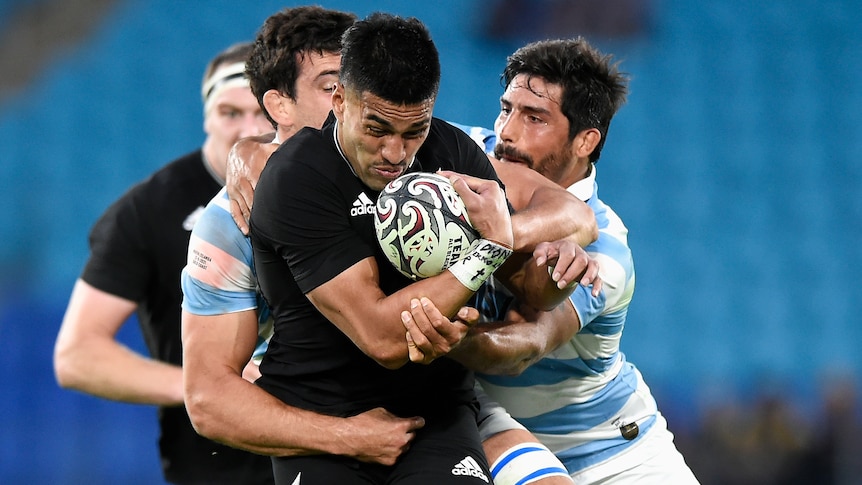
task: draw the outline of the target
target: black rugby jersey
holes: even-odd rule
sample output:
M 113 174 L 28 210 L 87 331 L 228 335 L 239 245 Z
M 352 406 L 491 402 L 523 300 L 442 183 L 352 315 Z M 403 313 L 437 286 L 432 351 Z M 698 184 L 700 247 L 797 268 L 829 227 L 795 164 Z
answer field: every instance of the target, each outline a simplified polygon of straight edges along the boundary
M 373 223 L 373 206 L 378 194 L 363 184 L 337 149 L 333 134 L 335 119 L 331 114 L 321 130 L 305 128 L 288 140 L 274 153 L 261 176 L 256 191 L 251 220 L 255 265 L 261 290 L 275 317 L 275 332 L 261 366 L 263 377 L 257 383 L 291 405 L 334 415 L 353 415 L 380 405 L 400 415 L 427 415 L 452 403 L 473 401 L 473 376 L 467 369 L 450 359 L 438 359 L 430 365 L 408 363 L 398 370 L 386 369 L 365 354 L 345 335 L 313 306 L 304 295 L 366 257 L 375 256 L 378 262 L 381 289 L 388 295 L 412 283 L 393 268 L 378 246 Z M 497 180 L 493 167 L 477 144 L 463 132 L 443 121 L 434 118 L 428 135 L 408 172 L 447 169 L 486 179 Z
M 177 365 L 182 363 L 181 328 L 181 311 L 182 293 L 179 276 L 186 263 L 189 238 L 196 217 L 221 188 L 204 164 L 202 153 L 198 150 L 173 161 L 131 188 L 108 208 L 95 224 L 90 233 L 91 253 L 80 278 L 97 289 L 138 303 L 137 317 L 149 353 L 155 359 Z M 167 480 L 175 483 L 256 484 L 272 483 L 270 458 L 234 449 L 201 437 L 193 428 L 184 407 L 160 407 L 159 412 L 160 435 L 159 444 L 163 473 Z

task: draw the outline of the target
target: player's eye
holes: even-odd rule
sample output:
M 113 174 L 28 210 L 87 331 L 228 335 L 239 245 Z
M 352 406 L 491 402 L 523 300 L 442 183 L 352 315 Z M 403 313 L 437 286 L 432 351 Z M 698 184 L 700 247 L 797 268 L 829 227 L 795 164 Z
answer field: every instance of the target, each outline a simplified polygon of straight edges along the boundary
M 415 139 L 420 138 L 424 135 L 425 131 L 426 130 L 422 130 L 418 131 L 413 131 L 404 133 L 403 137 L 409 139 Z
M 242 114 L 240 110 L 232 109 L 227 109 L 222 112 L 225 117 L 232 119 L 241 118 Z

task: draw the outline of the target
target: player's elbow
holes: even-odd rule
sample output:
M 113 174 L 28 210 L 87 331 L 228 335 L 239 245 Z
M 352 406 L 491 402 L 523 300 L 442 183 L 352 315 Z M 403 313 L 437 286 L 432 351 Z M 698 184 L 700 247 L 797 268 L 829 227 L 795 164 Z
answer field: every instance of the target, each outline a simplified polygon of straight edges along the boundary
M 496 362 L 486 362 L 478 371 L 485 374 L 512 377 L 516 377 L 520 375 L 531 365 L 536 361 L 530 357 L 518 360 L 509 360 Z
M 82 354 L 80 346 L 77 346 L 67 340 L 59 339 L 55 345 L 53 360 L 54 373 L 57 384 L 62 388 L 67 389 L 81 389 L 85 380 L 86 374 L 83 368 L 81 359 L 87 357 Z
M 54 373 L 56 382 L 61 388 L 68 389 L 76 388 L 75 387 L 77 380 L 73 367 L 63 354 L 55 354 L 54 359 Z
M 225 431 L 222 425 L 222 420 L 213 412 L 212 405 L 212 398 L 207 393 L 186 389 L 184 395 L 184 399 L 187 413 L 191 423 L 196 432 L 202 436 L 217 441 L 224 438 Z
M 588 244 L 583 244 L 584 247 L 598 240 L 599 236 L 599 231 L 597 223 L 594 217 L 586 223 L 587 227 L 583 229 L 583 232 L 588 235 L 587 240 Z
M 512 377 L 516 377 L 521 375 L 535 360 L 534 358 L 524 358 L 513 363 L 509 366 L 501 370 L 501 374 Z
M 592 208 L 583 203 L 579 203 L 577 208 L 569 213 L 574 214 L 574 219 L 576 223 L 576 233 L 579 237 L 577 238 L 581 246 L 583 247 L 596 241 L 599 236 L 599 229 L 595 214 Z
M 401 368 L 408 360 L 406 339 L 403 346 L 391 344 L 388 345 L 384 344 L 376 345 L 366 348 L 365 353 L 377 363 L 387 369 L 394 370 Z
M 490 375 L 494 375 L 515 377 L 520 375 L 533 364 L 542 358 L 545 354 L 543 350 L 544 346 L 540 343 L 535 341 L 522 341 L 514 346 L 501 345 L 493 339 L 485 340 L 485 351 L 472 356 L 474 364 L 467 367 L 479 372 Z M 493 352 L 489 349 L 499 349 Z
M 386 356 L 378 356 L 372 358 L 380 365 L 389 370 L 396 370 L 402 367 L 407 361 L 406 357 Z

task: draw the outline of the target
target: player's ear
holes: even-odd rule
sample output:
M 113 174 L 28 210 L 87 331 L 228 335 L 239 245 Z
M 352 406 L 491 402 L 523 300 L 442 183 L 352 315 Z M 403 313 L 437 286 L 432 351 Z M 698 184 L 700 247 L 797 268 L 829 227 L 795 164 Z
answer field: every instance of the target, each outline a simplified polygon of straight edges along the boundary
M 575 157 L 580 158 L 585 158 L 589 157 L 598 145 L 601 139 L 601 132 L 595 128 L 589 128 L 577 134 L 572 145 Z
M 343 116 L 345 100 L 345 89 L 342 83 L 338 82 L 332 94 L 331 102 L 332 104 L 332 110 L 337 119 L 342 120 Z
M 289 125 L 290 116 L 289 99 L 278 91 L 274 89 L 270 89 L 264 93 L 263 98 L 264 107 L 269 115 L 280 125 Z

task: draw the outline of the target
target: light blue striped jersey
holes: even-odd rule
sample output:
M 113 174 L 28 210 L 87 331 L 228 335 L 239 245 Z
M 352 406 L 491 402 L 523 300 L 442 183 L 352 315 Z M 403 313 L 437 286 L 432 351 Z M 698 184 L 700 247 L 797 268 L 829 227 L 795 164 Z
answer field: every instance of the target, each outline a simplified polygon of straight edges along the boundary
M 258 364 L 262 358 L 273 330 L 270 312 L 258 290 L 253 264 L 251 240 L 239 230 L 230 215 L 227 191 L 223 188 L 209 203 L 193 228 L 189 244 L 186 266 L 181 274 L 181 283 L 184 296 L 182 306 L 189 313 L 209 316 L 251 310 L 258 310 L 258 341 L 253 358 Z
M 588 204 L 595 214 L 599 230 L 598 240 L 584 249 L 598 261 L 604 286 L 598 298 L 591 295 L 591 288 L 577 287 L 570 299 L 581 321 L 581 328 L 570 340 L 517 376 L 476 375 L 489 397 L 501 405 L 558 456 L 572 474 L 618 455 L 638 442 L 656 422 L 659 415 L 655 401 L 634 365 L 628 362 L 620 349 L 620 342 L 635 284 L 635 275 L 631 252 L 627 243 L 628 230 L 615 212 L 598 198 L 598 187 L 595 181 L 596 167 L 592 165 L 590 176 L 572 185 L 568 191 Z M 478 291 L 473 302 L 487 321 L 502 320 L 513 302 L 511 294 L 493 279 Z M 497 139 L 491 130 L 454 124 L 466 132 L 491 155 Z M 637 423 L 638 436 L 625 438 L 620 428 Z

